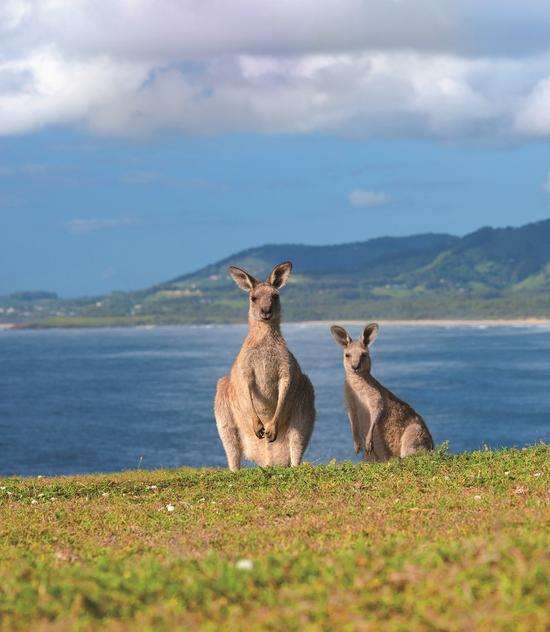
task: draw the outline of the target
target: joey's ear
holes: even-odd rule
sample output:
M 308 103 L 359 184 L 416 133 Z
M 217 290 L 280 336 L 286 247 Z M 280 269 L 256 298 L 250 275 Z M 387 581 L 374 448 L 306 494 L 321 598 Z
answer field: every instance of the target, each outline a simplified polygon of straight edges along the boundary
M 333 337 L 337 343 L 344 347 L 348 345 L 352 341 L 351 338 L 346 330 L 339 326 L 335 325 L 330 328 L 331 333 Z
M 292 263 L 289 261 L 287 261 L 282 263 L 275 266 L 267 280 L 267 282 L 277 289 L 282 288 L 286 283 L 290 275 L 292 268 Z
M 370 346 L 375 340 L 378 334 L 379 330 L 379 325 L 376 323 L 371 323 L 365 327 L 362 335 L 363 343 L 366 347 Z
M 243 290 L 249 292 L 255 287 L 258 282 L 255 278 L 244 270 L 239 268 L 235 266 L 230 266 L 228 269 L 229 273 L 238 286 Z

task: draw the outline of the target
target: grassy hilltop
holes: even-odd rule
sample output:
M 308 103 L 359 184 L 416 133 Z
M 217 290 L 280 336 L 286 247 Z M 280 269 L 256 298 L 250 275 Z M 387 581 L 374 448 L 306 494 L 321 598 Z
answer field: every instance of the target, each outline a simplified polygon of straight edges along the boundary
M 346 463 L 315 467 L 306 464 L 296 469 L 246 469 L 235 474 L 218 470 L 135 471 L 111 475 L 0 480 L 0 628 L 5 629 L 64 630 L 69 629 L 235 629 L 486 630 L 548 630 L 549 614 L 548 460 L 550 449 L 544 445 L 522 450 L 485 451 L 453 456 L 427 455 L 376 465 Z
M 461 238 L 443 234 L 428 234 L 405 237 L 386 237 L 348 244 L 316 246 L 290 244 L 266 245 L 239 252 L 190 274 L 136 292 L 115 292 L 101 297 L 64 300 L 46 292 L 23 292 L 0 298 L 0 322 L 34 323 L 40 326 L 99 326 L 239 322 L 246 318 L 246 300 L 227 274 L 227 265 L 232 264 L 244 267 L 263 280 L 275 264 L 290 258 L 296 268 L 284 293 L 284 307 L 286 320 L 335 319 L 388 318 L 405 319 L 434 318 L 501 318 L 550 317 L 550 219 L 516 228 L 483 228 Z

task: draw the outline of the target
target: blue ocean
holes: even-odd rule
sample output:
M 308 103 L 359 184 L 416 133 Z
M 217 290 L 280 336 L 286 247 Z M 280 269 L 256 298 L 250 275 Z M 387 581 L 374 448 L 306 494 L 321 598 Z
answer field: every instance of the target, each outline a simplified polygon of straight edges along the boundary
M 188 466 L 225 466 L 225 458 L 213 418 L 212 403 L 217 379 L 227 372 L 246 332 L 245 325 L 227 325 L 91 330 L 0 331 L 0 475 L 46 475 Z M 384 326 L 372 350 L 373 375 L 423 415 L 437 444 L 448 441 L 452 452 L 490 447 L 523 446 L 550 439 L 550 328 L 542 326 L 418 326 L 389 324 Z M 343 402 L 343 373 L 340 350 L 333 341 L 326 324 L 290 324 L 282 327 L 290 347 L 315 386 L 318 418 L 305 460 L 313 463 L 356 459 Z M 360 329 L 349 327 L 353 335 Z

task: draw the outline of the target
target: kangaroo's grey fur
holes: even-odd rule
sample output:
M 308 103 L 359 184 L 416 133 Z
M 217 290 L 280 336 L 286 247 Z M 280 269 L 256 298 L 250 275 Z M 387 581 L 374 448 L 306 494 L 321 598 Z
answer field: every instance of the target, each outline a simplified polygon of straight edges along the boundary
M 369 348 L 376 338 L 379 328 L 375 322 L 366 326 L 360 339 L 355 342 L 343 327 L 331 326 L 331 332 L 336 342 L 344 348 L 343 359 L 345 375 L 344 398 L 353 436 L 356 454 L 365 449 L 365 458 L 371 461 L 385 461 L 392 457 L 404 457 L 420 451 L 433 449 L 433 439 L 422 417 L 409 405 L 397 397 L 374 378 L 371 374 L 371 364 Z
M 291 272 L 292 263 L 286 262 L 275 266 L 266 282 L 260 282 L 244 270 L 231 266 L 228 271 L 239 287 L 249 293 L 249 332 L 228 374 L 218 381 L 214 409 L 218 431 L 226 453 L 229 469 L 234 470 L 239 468 L 243 457 L 263 466 L 274 465 L 298 465 L 308 444 L 315 420 L 314 391 L 309 378 L 301 372 L 298 362 L 289 350 L 280 329 L 281 310 L 278 290 L 284 286 Z

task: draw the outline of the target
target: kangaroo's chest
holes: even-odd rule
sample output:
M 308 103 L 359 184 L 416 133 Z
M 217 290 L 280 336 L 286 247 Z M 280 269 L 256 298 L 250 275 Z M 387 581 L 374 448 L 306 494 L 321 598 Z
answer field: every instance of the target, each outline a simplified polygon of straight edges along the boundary
M 251 349 L 247 355 L 247 363 L 253 374 L 252 394 L 256 411 L 262 419 L 271 417 L 276 409 L 279 393 L 281 375 L 288 373 L 292 360 L 290 354 L 286 348 L 274 345 L 263 348 Z
M 260 350 L 252 349 L 249 354 L 248 359 L 249 366 L 251 367 L 254 378 L 254 387 L 258 394 L 266 398 L 277 397 L 280 376 L 285 364 L 285 354 L 280 350 L 276 348 L 271 348 L 267 350 L 263 349 Z

